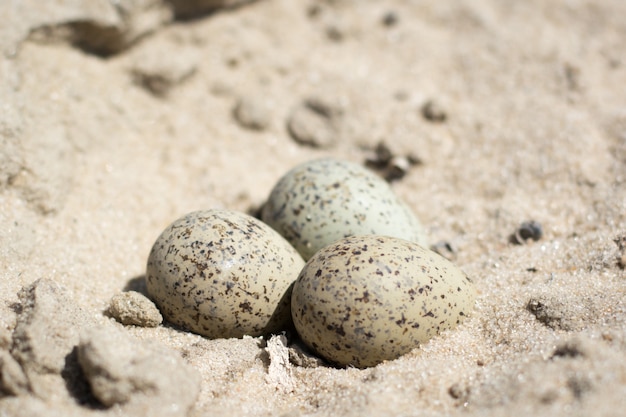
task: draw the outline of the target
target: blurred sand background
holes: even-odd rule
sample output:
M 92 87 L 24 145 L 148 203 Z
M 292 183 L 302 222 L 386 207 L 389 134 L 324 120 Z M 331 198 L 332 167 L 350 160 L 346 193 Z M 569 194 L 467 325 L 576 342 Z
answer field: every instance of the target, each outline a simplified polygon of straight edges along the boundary
M 65 289 L 87 320 L 176 352 L 200 374 L 199 394 L 191 406 L 172 407 L 168 415 L 211 416 L 489 416 L 493 415 L 620 416 L 626 408 L 626 2 L 621 0 L 335 1 L 262 0 L 249 2 L 199 0 L 74 1 L 5 0 L 0 5 L 0 373 L 0 416 L 89 415 L 158 415 L 146 401 L 126 410 L 123 404 L 104 407 L 84 389 L 72 389 L 69 373 L 30 369 L 24 360 L 11 361 L 17 344 L 12 335 L 25 305 L 17 292 L 42 277 Z M 420 217 L 430 236 L 472 278 L 480 294 L 472 317 L 456 330 L 447 332 L 399 359 L 362 371 L 277 361 L 287 348 L 256 338 L 213 341 L 166 326 L 151 328 L 124 326 L 103 314 L 113 294 L 130 289 L 139 289 L 151 243 L 169 223 L 190 210 L 219 207 L 251 212 L 261 206 L 279 177 L 297 163 L 325 155 L 365 164 L 381 141 L 395 154 L 419 160 L 392 186 Z M 509 239 L 523 221 L 537 220 L 543 227 L 542 239 L 514 245 Z M 297 142 L 287 127 L 294 117 L 302 117 L 314 143 Z M 310 111 L 311 99 L 333 110 L 329 116 Z M 23 374 L 33 381 L 11 386 L 10 376 Z M 61 318 L 49 315 L 51 326 Z

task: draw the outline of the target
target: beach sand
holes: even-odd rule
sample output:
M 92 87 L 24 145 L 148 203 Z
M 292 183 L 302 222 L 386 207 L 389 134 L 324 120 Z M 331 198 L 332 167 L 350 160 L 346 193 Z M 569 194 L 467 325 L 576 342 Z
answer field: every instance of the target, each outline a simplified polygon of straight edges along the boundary
M 621 416 L 626 408 L 626 4 L 623 0 L 529 1 L 315 1 L 261 0 L 253 2 L 140 0 L 124 2 L 24 0 L 0 3 L 0 350 L 0 416 L 178 415 L 183 416 L 497 416 L 502 415 Z M 170 326 L 124 326 L 105 314 L 111 297 L 124 290 L 146 291 L 143 281 L 149 250 L 160 232 L 179 216 L 197 209 L 224 208 L 253 213 L 263 204 L 275 182 L 296 163 L 326 156 L 364 164 L 381 142 L 397 157 L 415 162 L 391 186 L 421 219 L 432 242 L 473 280 L 479 295 L 472 316 L 455 330 L 447 331 L 400 358 L 368 369 L 337 369 L 302 354 L 293 333 L 283 338 L 208 339 Z M 133 373 L 125 390 L 114 381 L 109 405 L 91 391 L 85 362 Z M 522 222 L 539 222 L 543 236 L 520 243 L 512 239 Z M 308 140 L 290 132 L 287 125 L 300 114 Z M 154 375 L 154 385 L 136 385 L 155 368 L 176 376 Z M 332 110 L 330 117 L 306 107 L 313 100 Z M 103 336 L 87 332 L 96 328 L 110 332 Z M 134 356 L 151 359 L 136 367 Z

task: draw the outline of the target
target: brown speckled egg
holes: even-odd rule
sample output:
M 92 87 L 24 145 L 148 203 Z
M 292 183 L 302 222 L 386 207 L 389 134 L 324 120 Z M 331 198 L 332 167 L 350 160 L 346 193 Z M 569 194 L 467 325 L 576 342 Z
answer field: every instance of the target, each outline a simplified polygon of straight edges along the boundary
M 427 247 L 427 239 L 421 224 L 406 204 L 397 197 L 387 182 L 373 172 L 358 164 L 331 159 L 317 159 L 297 166 L 284 175 L 274 187 L 262 211 L 262 220 L 275 229 L 291 243 L 307 261 L 316 251 L 344 237 L 370 234 L 392 236 L 412 241 Z
M 207 210 L 190 213 L 177 220 L 164 230 L 153 246 L 147 264 L 146 280 L 148 293 L 158 306 L 164 317 L 170 322 L 193 332 L 213 338 L 240 337 L 244 335 L 256 336 L 278 331 L 290 322 L 289 298 L 291 287 L 305 262 L 290 244 L 271 228 L 254 218 L 245 214 L 226 210 Z
M 294 285 L 292 296 L 292 315 L 297 331 L 305 343 L 322 357 L 340 366 L 368 367 L 401 356 L 444 330 L 454 328 L 466 318 L 473 309 L 476 293 L 472 283 L 460 269 L 441 256 L 412 242 L 396 238 L 371 235 L 348 237 L 318 251 L 306 264 Z

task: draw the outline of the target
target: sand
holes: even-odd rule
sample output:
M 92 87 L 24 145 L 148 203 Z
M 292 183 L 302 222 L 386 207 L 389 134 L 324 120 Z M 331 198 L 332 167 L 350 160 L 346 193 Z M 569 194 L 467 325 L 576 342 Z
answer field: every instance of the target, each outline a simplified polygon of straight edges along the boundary
M 159 415 L 151 406 L 166 397 L 173 405 L 162 415 L 317 416 L 580 415 L 619 416 L 626 407 L 626 14 L 623 0 L 529 1 L 319 1 L 261 0 L 255 2 L 138 0 L 126 2 L 25 0 L 0 3 L 0 337 L 0 415 Z M 255 212 L 280 176 L 297 163 L 325 155 L 364 164 L 381 141 L 396 155 L 417 161 L 391 186 L 414 210 L 437 246 L 473 279 L 479 294 L 473 315 L 457 329 L 442 334 L 403 357 L 368 369 L 336 369 L 308 357 L 288 357 L 296 338 L 209 340 L 165 324 L 155 327 L 124 326 L 105 314 L 111 296 L 130 289 L 141 292 L 147 257 L 154 240 L 169 223 L 188 211 L 214 207 Z M 200 394 L 179 404 L 166 395 L 167 383 L 157 374 L 153 397 L 141 391 L 132 407 L 121 402 L 105 405 L 93 395 L 74 357 L 95 340 L 76 332 L 82 325 L 109 329 L 184 360 L 190 383 Z M 47 352 L 45 342 L 25 337 L 39 319 L 61 336 L 49 367 L 20 355 L 21 342 Z M 300 121 L 311 140 L 296 140 L 288 125 L 307 102 L 314 99 L 333 109 L 333 117 Z M 542 238 L 515 245 L 510 239 L 522 222 L 534 220 L 542 225 Z M 17 294 L 40 278 L 46 286 Z M 131 382 L 144 376 L 123 374 Z

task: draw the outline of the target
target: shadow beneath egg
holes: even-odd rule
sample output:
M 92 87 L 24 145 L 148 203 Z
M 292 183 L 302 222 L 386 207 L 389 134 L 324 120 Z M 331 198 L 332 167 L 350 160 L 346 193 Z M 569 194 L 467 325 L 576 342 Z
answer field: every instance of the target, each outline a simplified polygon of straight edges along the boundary
M 263 329 L 259 330 L 259 335 L 269 338 L 273 334 L 279 334 L 282 332 L 292 332 L 296 330 L 291 319 L 291 296 L 294 283 L 291 283 L 290 285 L 284 293 L 278 303 L 276 308 L 267 322 Z
M 146 278 L 145 274 L 140 275 L 129 280 L 125 286 L 124 285 L 123 291 L 134 291 L 140 293 L 148 298 L 150 298 L 147 291 Z
M 262 213 L 267 202 L 263 202 L 260 206 L 254 205 L 250 206 L 246 212 L 246 214 L 250 215 L 258 220 L 262 221 Z
M 293 282 L 284 293 L 272 315 L 258 335 L 252 336 L 259 338 L 258 346 L 260 350 L 257 357 L 268 370 L 271 360 L 268 349 L 268 342 L 273 335 L 284 335 L 289 354 L 289 360 L 293 366 L 305 368 L 323 367 L 339 369 L 344 368 L 328 362 L 321 358 L 302 341 L 291 318 L 291 297 L 294 284 Z M 152 300 L 147 291 L 146 276 L 143 274 L 132 278 L 124 286 L 123 291 L 136 291 Z M 170 322 L 164 317 L 161 326 L 180 333 L 198 333 L 179 325 Z M 211 340 L 212 338 L 199 334 L 203 338 Z

